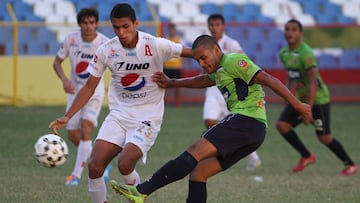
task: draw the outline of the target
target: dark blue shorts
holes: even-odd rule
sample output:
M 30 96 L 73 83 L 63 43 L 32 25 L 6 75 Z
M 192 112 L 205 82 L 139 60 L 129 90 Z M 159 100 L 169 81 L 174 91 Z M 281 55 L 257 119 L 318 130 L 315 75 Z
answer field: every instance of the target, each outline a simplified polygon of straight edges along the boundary
M 315 128 L 316 133 L 318 136 L 327 135 L 331 133 L 330 128 L 330 103 L 326 103 L 328 104 L 317 105 L 313 105 L 312 107 L 313 121 L 313 125 Z M 285 109 L 283 111 L 280 116 L 279 121 L 281 121 L 289 123 L 294 127 L 295 127 L 301 123 L 302 123 L 302 119 L 300 114 L 290 105 L 286 105 Z
M 202 136 L 205 138 L 215 146 L 220 155 L 218 158 L 218 160 L 223 170 L 225 170 L 233 165 L 241 159 L 245 157 L 257 149 L 263 142 L 265 137 L 266 131 L 266 125 L 263 123 L 253 118 L 252 118 L 238 114 L 230 114 L 217 124 L 204 132 Z

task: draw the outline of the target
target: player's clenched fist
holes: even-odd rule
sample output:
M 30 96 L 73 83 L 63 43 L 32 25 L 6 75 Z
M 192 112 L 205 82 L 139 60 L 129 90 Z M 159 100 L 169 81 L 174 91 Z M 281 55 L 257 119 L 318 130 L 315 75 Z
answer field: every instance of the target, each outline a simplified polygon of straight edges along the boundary
M 306 124 L 307 125 L 312 123 L 313 118 L 312 116 L 311 105 L 304 103 L 302 103 L 301 107 L 302 108 L 297 110 L 301 113 L 304 124 Z
M 59 118 L 58 118 L 50 123 L 49 126 L 49 128 L 51 128 L 53 133 L 57 135 L 59 129 L 64 127 L 67 123 L 69 119 L 68 117 L 64 116 Z

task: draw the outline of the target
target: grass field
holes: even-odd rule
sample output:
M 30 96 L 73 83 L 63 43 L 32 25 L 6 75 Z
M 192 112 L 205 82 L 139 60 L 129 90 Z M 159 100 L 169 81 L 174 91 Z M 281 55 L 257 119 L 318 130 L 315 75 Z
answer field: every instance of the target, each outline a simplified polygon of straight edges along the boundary
M 208 183 L 208 203 L 215 203 L 316 203 L 355 203 L 360 202 L 360 173 L 350 177 L 342 177 L 338 175 L 343 166 L 341 162 L 325 147 L 316 138 L 311 127 L 300 126 L 297 130 L 304 142 L 317 157 L 317 163 L 311 166 L 301 173 L 293 174 L 290 169 L 298 162 L 299 156 L 275 130 L 274 124 L 281 109 L 281 105 L 269 104 L 268 109 L 269 127 L 266 140 L 258 151 L 262 161 L 262 166 L 257 170 L 249 172 L 245 170 L 246 160 L 242 160 L 231 169 L 212 178 Z M 71 173 L 75 159 L 75 149 L 65 137 L 70 149 L 70 157 L 64 165 L 53 169 L 46 168 L 37 163 L 33 155 L 33 145 L 39 136 L 50 132 L 47 127 L 49 122 L 63 113 L 64 107 L 34 107 L 22 108 L 0 107 L 0 134 L 1 138 L 0 147 L 0 202 L 22 203 L 26 202 L 47 203 L 74 203 L 91 202 L 87 190 L 87 169 L 83 174 L 81 186 L 69 188 L 64 185 L 64 178 Z M 149 153 L 147 166 L 138 165 L 138 169 L 143 179 L 149 176 L 159 167 L 170 159 L 175 157 L 197 138 L 204 129 L 201 117 L 202 109 L 200 105 L 178 107 L 167 107 L 161 132 L 155 145 Z M 360 104 L 332 104 L 332 127 L 333 135 L 339 139 L 356 162 L 360 163 L 359 152 L 360 141 L 359 132 L 359 126 Z M 187 192 L 187 178 L 159 190 L 149 197 L 147 203 L 185 203 Z M 127 202 L 108 187 L 108 196 L 109 203 Z M 121 180 L 116 169 L 111 172 L 111 178 Z M 255 175 L 263 177 L 263 182 L 258 182 L 254 180 Z M 101 122 L 107 112 L 106 107 L 101 114 Z M 61 134 L 65 135 L 66 131 L 60 130 Z M 117 166 L 114 160 L 113 167 Z

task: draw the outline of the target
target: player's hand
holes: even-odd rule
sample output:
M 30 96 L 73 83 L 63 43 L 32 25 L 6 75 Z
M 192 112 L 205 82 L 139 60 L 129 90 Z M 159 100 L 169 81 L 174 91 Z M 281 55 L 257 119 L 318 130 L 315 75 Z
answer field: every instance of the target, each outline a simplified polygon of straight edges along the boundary
M 166 88 L 170 87 L 171 80 L 162 72 L 157 72 L 152 75 L 152 81 L 156 83 L 157 83 L 158 86 L 162 88 Z
M 50 123 L 49 126 L 54 134 L 58 135 L 58 130 L 61 128 L 65 127 L 65 126 L 69 120 L 69 118 L 65 116 L 58 118 Z
M 302 117 L 302 119 L 305 125 L 311 124 L 313 120 L 311 108 L 311 105 L 305 103 L 301 103 L 301 104 L 297 110 L 300 113 Z
M 63 88 L 66 93 L 73 94 L 75 93 L 75 88 L 74 84 L 68 79 L 66 78 L 62 80 L 63 84 Z

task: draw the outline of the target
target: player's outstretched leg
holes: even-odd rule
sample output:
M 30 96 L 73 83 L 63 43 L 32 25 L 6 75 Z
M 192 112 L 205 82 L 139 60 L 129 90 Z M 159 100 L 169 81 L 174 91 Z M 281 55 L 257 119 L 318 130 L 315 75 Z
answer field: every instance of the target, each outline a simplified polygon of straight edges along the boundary
M 260 167 L 261 165 L 261 161 L 256 151 L 255 151 L 250 154 L 249 154 L 248 158 L 248 162 L 246 168 L 246 170 L 251 171 L 256 169 Z
M 127 185 L 121 186 L 117 181 L 113 180 L 111 180 L 110 183 L 112 187 L 116 192 L 130 200 L 136 203 L 144 203 L 147 196 L 138 192 L 136 186 L 131 185 Z

